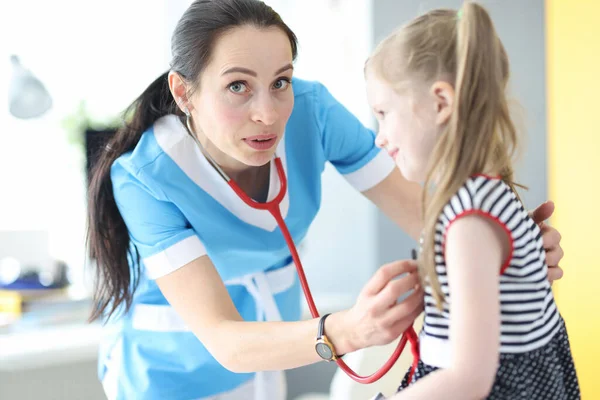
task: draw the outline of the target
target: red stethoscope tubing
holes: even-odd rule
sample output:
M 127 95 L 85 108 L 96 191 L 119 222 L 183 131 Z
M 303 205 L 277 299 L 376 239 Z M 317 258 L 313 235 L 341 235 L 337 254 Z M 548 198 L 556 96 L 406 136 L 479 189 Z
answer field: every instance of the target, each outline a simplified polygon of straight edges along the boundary
M 232 190 L 249 206 L 255 209 L 264 210 L 268 211 L 275 219 L 283 235 L 290 252 L 298 273 L 300 283 L 313 318 L 317 318 L 320 316 L 312 296 L 304 271 L 301 261 L 291 235 L 283 218 L 279 207 L 284 197 L 287 190 L 287 179 L 280 158 L 276 157 L 274 160 L 281 185 L 280 191 L 273 200 L 263 203 L 256 202 L 251 198 L 232 180 L 224 176 Z M 411 381 L 417 366 L 419 358 L 418 336 L 411 325 L 404 333 L 395 350 L 389 359 L 381 368 L 371 375 L 365 376 L 360 376 L 349 367 L 341 358 L 337 358 L 336 362 L 341 369 L 352 379 L 357 382 L 363 384 L 367 384 L 375 382 L 385 375 L 392 367 L 396 362 L 404 349 L 407 341 L 411 343 L 411 351 L 413 355 L 413 363 L 410 370 L 409 377 L 409 383 Z

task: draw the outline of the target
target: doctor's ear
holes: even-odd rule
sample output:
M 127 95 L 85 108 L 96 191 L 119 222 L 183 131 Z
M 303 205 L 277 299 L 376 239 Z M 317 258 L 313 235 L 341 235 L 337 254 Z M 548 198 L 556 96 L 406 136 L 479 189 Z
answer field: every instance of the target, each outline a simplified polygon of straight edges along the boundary
M 434 111 L 436 115 L 435 121 L 437 125 L 442 125 L 447 123 L 452 114 L 455 95 L 455 91 L 453 87 L 450 83 L 443 81 L 435 81 L 430 88 L 430 93 L 433 97 L 435 110 Z
M 178 106 L 183 113 L 189 116 L 192 107 L 189 102 L 187 96 L 187 85 L 183 78 L 179 74 L 175 72 L 171 71 L 168 76 L 169 89 Z

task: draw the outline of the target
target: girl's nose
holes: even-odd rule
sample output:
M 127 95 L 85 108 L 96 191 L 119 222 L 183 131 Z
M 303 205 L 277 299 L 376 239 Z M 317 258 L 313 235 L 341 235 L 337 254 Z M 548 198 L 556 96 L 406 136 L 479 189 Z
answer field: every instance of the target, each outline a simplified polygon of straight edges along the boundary
M 376 146 L 380 148 L 384 148 L 388 144 L 387 140 L 384 135 L 380 132 L 379 132 L 376 137 L 375 142 Z

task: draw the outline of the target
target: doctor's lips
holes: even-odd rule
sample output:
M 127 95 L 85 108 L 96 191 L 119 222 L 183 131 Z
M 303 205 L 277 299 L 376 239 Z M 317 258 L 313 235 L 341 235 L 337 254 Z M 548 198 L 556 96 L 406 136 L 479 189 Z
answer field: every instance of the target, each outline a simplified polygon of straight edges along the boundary
M 273 147 L 277 140 L 277 134 L 260 134 L 262 135 L 257 135 L 249 137 L 243 139 L 243 141 L 251 147 L 256 150 L 267 150 Z

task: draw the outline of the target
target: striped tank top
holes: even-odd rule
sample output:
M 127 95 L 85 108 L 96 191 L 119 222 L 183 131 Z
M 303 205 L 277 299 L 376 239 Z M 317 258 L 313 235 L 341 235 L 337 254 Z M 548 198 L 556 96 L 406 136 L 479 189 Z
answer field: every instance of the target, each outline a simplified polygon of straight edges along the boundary
M 536 223 L 532 220 L 508 184 L 497 178 L 478 175 L 471 178 L 461 187 L 444 208 L 437 223 L 434 244 L 436 270 L 441 289 L 444 294 L 443 310 L 438 309 L 430 286 L 425 284 L 425 309 L 424 326 L 421 335 L 421 359 L 427 364 L 442 368 L 448 366 L 451 358 L 449 336 L 449 327 L 452 299 L 448 283 L 444 252 L 446 232 L 452 223 L 463 216 L 475 214 L 489 218 L 497 223 L 509 234 L 510 246 L 510 254 L 500 269 L 501 337 L 500 353 L 523 353 L 542 347 L 550 341 L 560 328 L 560 318 L 547 277 L 547 267 L 540 229 Z

